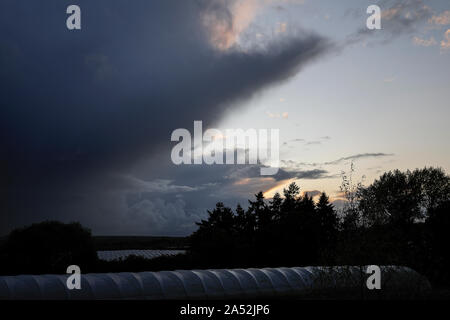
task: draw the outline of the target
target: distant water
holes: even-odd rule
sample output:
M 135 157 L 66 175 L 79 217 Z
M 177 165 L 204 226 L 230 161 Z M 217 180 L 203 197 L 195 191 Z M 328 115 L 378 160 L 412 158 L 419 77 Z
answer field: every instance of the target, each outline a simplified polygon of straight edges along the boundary
M 128 256 L 133 255 L 139 256 L 148 259 L 153 259 L 164 255 L 169 256 L 186 253 L 186 250 L 110 250 L 106 251 L 97 251 L 98 259 L 103 260 L 110 261 L 122 259 L 126 259 Z

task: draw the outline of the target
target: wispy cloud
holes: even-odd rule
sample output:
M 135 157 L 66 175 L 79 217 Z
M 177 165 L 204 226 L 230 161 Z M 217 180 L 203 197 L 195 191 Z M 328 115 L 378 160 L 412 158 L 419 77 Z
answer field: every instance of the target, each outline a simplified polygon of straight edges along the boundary
M 432 17 L 432 9 L 426 5 L 423 0 L 385 0 L 378 3 L 382 10 L 381 14 L 382 18 L 382 32 L 377 32 L 367 29 L 365 26 L 361 28 L 356 32 L 348 36 L 345 44 L 349 45 L 366 41 L 368 38 L 380 40 L 380 43 L 387 43 L 401 35 L 408 34 L 416 30 L 422 24 Z
M 381 15 L 384 22 L 386 28 L 388 28 L 390 32 L 400 33 L 403 32 L 408 32 L 412 30 L 416 24 L 421 22 L 425 20 L 431 16 L 431 8 L 425 5 L 423 0 L 403 0 L 401 1 L 386 1 L 381 5 L 387 4 L 392 3 L 391 7 L 382 11 Z
M 326 165 L 333 165 L 341 163 L 345 161 L 352 160 L 356 160 L 366 158 L 376 158 L 383 157 L 392 156 L 395 154 L 377 153 L 365 153 L 361 154 L 358 154 L 346 157 L 343 157 L 339 159 L 332 161 L 323 163 Z
M 311 163 L 294 161 L 292 160 L 281 160 L 282 167 L 287 170 L 292 170 L 301 168 L 306 166 L 315 167 L 331 165 L 336 165 L 346 161 L 356 160 L 368 158 L 378 158 L 385 157 L 394 156 L 394 154 L 382 153 L 363 153 L 361 154 L 357 154 L 346 157 L 343 157 L 332 161 Z
M 226 50 L 233 46 L 237 41 L 241 33 L 246 30 L 253 20 L 257 12 L 261 8 L 261 4 L 256 0 L 236 0 L 231 5 L 227 6 L 222 5 L 220 1 L 212 1 L 203 13 L 203 23 L 210 33 L 210 41 L 217 49 Z
M 288 119 L 289 115 L 288 112 L 282 112 L 281 114 L 279 113 L 273 113 L 269 111 L 266 111 L 266 115 L 267 113 L 268 117 L 273 118 L 277 118 Z
M 428 47 L 432 46 L 437 45 L 437 42 L 434 37 L 432 37 L 429 39 L 423 39 L 419 37 L 415 36 L 414 36 L 412 41 L 415 45 L 420 46 Z
M 441 41 L 441 49 L 447 50 L 450 49 L 450 29 L 449 29 L 445 32 L 444 36 L 444 40 Z
M 290 3 L 293 4 L 303 4 L 304 0 L 231 0 L 227 1 L 219 0 L 208 0 L 206 8 L 203 12 L 202 17 L 203 23 L 209 32 L 210 36 L 210 40 L 214 47 L 220 50 L 228 50 L 238 43 L 240 37 L 250 26 L 261 9 L 269 5 Z M 285 33 L 287 29 L 287 22 L 278 22 L 274 34 Z M 262 34 L 258 33 L 256 37 L 261 38 Z
M 297 142 L 304 142 L 305 145 L 317 145 L 322 144 L 322 142 L 326 140 L 330 140 L 332 138 L 329 136 L 323 136 L 319 138 L 320 140 L 314 140 L 308 141 L 304 139 L 300 138 L 293 139 L 288 141 L 284 143 L 285 145 L 292 142 L 296 143 Z M 323 141 L 320 141 L 321 139 Z
M 448 10 L 447 10 L 438 15 L 434 15 L 427 21 L 431 24 L 444 26 L 442 25 L 449 25 L 450 23 L 450 11 Z

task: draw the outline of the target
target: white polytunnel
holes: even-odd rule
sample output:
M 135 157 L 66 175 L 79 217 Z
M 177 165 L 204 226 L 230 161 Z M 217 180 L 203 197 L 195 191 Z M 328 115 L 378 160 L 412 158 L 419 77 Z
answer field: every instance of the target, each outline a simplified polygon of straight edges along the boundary
M 68 289 L 66 283 L 69 275 L 34 275 L 0 276 L 0 299 L 141 299 L 235 299 L 258 298 L 299 298 L 320 297 L 324 292 L 332 298 L 333 294 L 341 296 L 341 292 L 361 292 L 361 287 L 366 287 L 367 278 L 371 275 L 366 273 L 367 267 L 351 266 L 341 267 L 308 267 L 244 269 L 185 270 L 156 272 L 85 274 L 81 274 L 81 289 Z M 416 296 L 424 294 L 432 288 L 426 278 L 410 268 L 394 266 L 381 266 L 381 289 L 372 291 L 378 291 L 377 296 Z

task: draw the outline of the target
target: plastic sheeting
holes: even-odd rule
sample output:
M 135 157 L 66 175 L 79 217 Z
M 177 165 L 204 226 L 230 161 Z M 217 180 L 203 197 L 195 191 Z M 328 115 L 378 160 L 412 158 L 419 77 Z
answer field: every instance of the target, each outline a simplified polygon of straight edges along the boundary
M 361 286 L 365 286 L 368 275 L 365 272 L 365 267 L 304 267 L 282 268 L 243 269 L 187 270 L 132 273 L 81 274 L 81 289 L 68 290 L 66 283 L 69 275 L 34 275 L 0 276 L 0 299 L 217 299 L 266 297 L 270 298 L 285 297 L 315 297 L 322 292 L 348 292 L 354 290 L 360 290 Z M 406 267 L 384 266 L 381 270 L 381 277 L 382 289 L 375 291 L 402 293 L 423 292 L 430 289 L 430 284 L 426 279 L 412 269 Z

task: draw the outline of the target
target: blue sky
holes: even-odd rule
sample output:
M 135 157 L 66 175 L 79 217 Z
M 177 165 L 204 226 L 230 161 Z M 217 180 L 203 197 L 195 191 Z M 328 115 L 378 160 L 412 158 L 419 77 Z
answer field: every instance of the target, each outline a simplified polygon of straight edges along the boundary
M 448 171 L 450 167 L 450 152 L 448 146 L 450 135 L 448 128 L 450 92 L 450 51 L 442 48 L 439 43 L 445 40 L 444 35 L 450 26 L 449 22 L 436 25 L 432 17 L 444 17 L 449 8 L 445 1 L 430 1 L 423 4 L 430 7 L 430 18 L 419 21 L 411 28 L 397 35 L 391 35 L 389 30 L 375 30 L 359 42 L 330 54 L 325 58 L 308 66 L 293 78 L 277 87 L 266 91 L 245 104 L 241 111 L 231 113 L 222 123 L 223 127 L 239 126 L 280 127 L 282 142 L 288 142 L 282 149 L 282 159 L 310 163 L 322 163 L 359 154 L 383 153 L 387 156 L 361 158 L 354 160 L 358 177 L 365 175 L 368 184 L 385 171 L 393 169 L 412 169 L 425 166 L 439 166 Z M 288 9 L 279 11 L 266 8 L 259 18 L 267 28 L 268 15 L 273 28 L 285 23 L 287 32 L 298 24 L 326 35 L 341 45 L 348 36 L 364 26 L 367 15 L 364 9 L 374 1 L 306 1 L 302 4 L 290 4 Z M 304 188 L 324 190 L 336 197 L 341 178 L 337 177 L 307 181 L 298 181 Z M 350 160 L 334 165 L 317 167 L 328 169 L 332 176 L 349 169 Z M 426 45 L 417 43 L 416 38 L 428 40 L 434 38 L 436 43 Z M 304 139 L 304 142 L 289 142 L 296 139 Z M 350 12 L 360 14 L 356 19 Z M 282 117 L 283 112 L 288 114 L 287 118 Z M 257 16 L 254 23 L 259 24 Z M 383 10 L 383 3 L 378 2 Z M 283 184 L 276 191 L 282 190 Z

